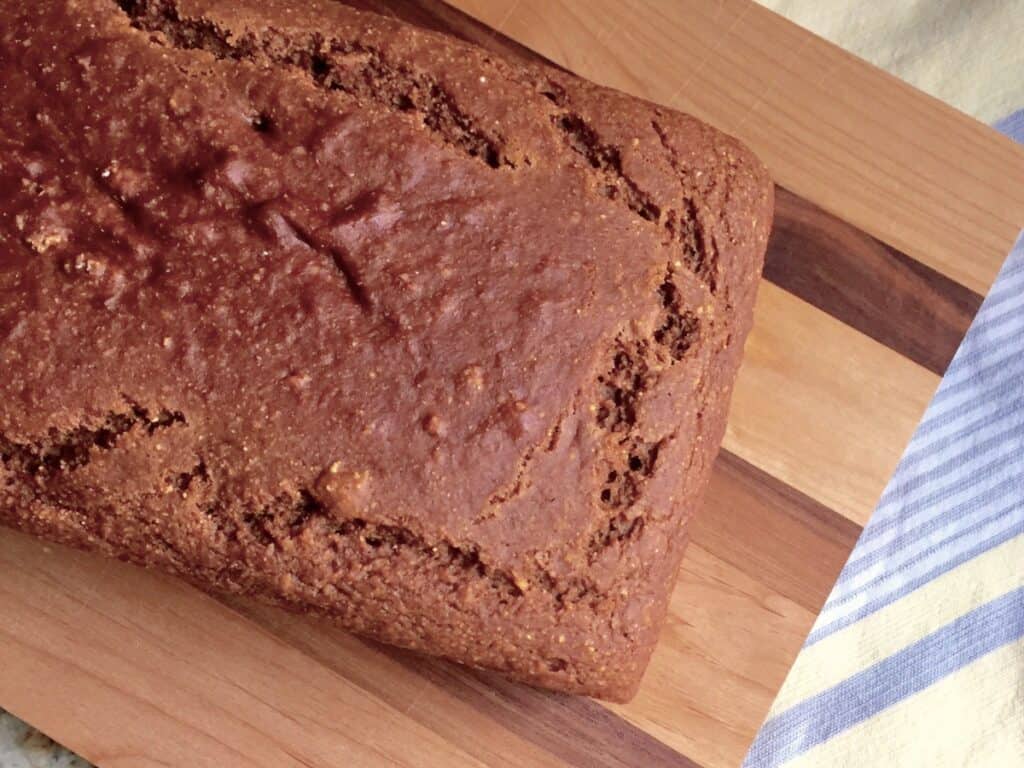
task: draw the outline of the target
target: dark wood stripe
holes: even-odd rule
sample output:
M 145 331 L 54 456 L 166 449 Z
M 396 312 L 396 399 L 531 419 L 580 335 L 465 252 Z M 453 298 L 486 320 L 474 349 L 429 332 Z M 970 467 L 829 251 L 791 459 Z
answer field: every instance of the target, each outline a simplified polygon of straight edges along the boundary
M 542 691 L 506 680 L 495 673 L 472 671 L 444 661 L 424 657 L 395 648 L 380 646 L 381 650 L 411 670 L 454 692 L 460 700 L 471 703 L 477 711 L 486 713 L 516 735 L 535 744 L 567 764 L 581 768 L 662 768 L 701 768 L 698 763 L 676 751 L 643 730 L 629 723 L 595 701 L 587 698 Z
M 894 249 L 791 192 L 777 186 L 775 223 L 766 257 L 765 278 L 937 374 L 944 372 L 981 304 L 982 296 Z
M 776 592 L 816 614 L 820 610 L 861 531 L 860 526 L 735 455 L 722 450 L 715 465 L 703 508 L 691 524 L 691 541 Z

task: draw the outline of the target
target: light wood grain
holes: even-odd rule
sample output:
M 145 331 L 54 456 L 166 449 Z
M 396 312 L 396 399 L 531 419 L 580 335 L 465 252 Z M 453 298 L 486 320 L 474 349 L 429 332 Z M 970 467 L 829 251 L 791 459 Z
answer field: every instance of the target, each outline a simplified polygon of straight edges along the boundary
M 704 509 L 692 526 L 692 539 L 671 605 L 669 621 L 638 697 L 631 704 L 612 708 L 633 723 L 707 766 L 738 766 L 859 532 L 860 528 L 726 452 L 716 464 Z
M 232 599 L 227 603 L 288 643 L 306 653 L 443 736 L 458 741 L 464 750 L 490 765 L 549 765 L 554 763 L 583 768 L 631 768 L 635 766 L 685 768 L 690 762 L 649 734 L 622 721 L 596 701 L 545 692 L 508 682 L 496 674 L 478 671 L 354 638 L 326 621 L 290 615 L 252 601 Z
M 404 664 L 381 647 L 340 631 L 326 621 L 300 617 L 251 601 L 235 599 L 225 601 L 226 605 L 251 619 L 283 641 L 347 680 L 351 680 L 375 697 L 402 711 L 403 715 L 454 743 L 486 765 L 497 765 L 509 755 L 517 755 L 532 765 L 543 766 L 563 765 L 561 761 L 495 722 L 487 712 L 482 712 L 464 697 Z
M 274 637 L 233 611 L 177 581 L 119 563 L 51 547 L 6 530 L 0 532 L 0 702 L 14 713 L 68 743 L 87 758 L 103 766 L 267 766 L 483 765 L 461 748 Z
M 452 4 L 580 75 L 701 117 L 748 143 L 768 164 L 779 183 L 980 293 L 986 292 L 1024 221 L 1024 150 L 1005 137 L 748 0 L 591 0 L 453 0 Z
M 866 522 L 939 381 L 939 377 L 771 283 L 763 282 L 759 290 L 753 331 L 747 342 L 744 360 L 734 392 L 724 446 L 761 469 L 862 525 Z
M 816 615 L 695 544 L 688 549 L 672 601 L 669 617 L 639 695 L 626 706 L 608 705 L 627 720 L 706 766 L 735 766 L 740 763 L 792 661 Z

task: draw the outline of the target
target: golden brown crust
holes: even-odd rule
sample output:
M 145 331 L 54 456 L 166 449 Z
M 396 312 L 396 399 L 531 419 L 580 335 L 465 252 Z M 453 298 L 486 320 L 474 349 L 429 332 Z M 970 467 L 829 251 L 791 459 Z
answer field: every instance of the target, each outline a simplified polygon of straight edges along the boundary
M 724 428 L 728 396 L 747 332 L 772 211 L 771 185 L 762 166 L 739 144 L 690 118 L 547 69 L 506 62 L 464 43 L 320 0 L 50 0 L 3 4 L 0 19 L 0 358 L 9 375 L 0 386 L 0 521 L 60 541 L 174 572 L 208 589 L 258 595 L 290 608 L 333 616 L 355 631 L 550 687 L 618 699 L 632 696 L 653 647 L 683 548 L 686 521 L 698 503 Z

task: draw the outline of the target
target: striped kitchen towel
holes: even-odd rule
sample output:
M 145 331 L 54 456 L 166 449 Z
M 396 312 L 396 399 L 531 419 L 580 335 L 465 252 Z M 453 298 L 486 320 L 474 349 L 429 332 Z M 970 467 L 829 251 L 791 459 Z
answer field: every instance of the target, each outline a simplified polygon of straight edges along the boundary
M 744 763 L 747 768 L 791 767 L 958 766 L 1024 767 L 1024 236 L 1023 232 L 943 379 L 901 461 L 805 643 Z M 997 126 L 1024 142 L 1024 111 Z

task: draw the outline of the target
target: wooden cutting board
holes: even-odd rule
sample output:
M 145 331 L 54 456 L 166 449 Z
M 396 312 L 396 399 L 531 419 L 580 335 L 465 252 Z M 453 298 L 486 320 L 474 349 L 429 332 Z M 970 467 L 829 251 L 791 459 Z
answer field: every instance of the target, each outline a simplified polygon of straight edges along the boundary
M 639 696 L 625 707 L 543 693 L 441 662 L 360 641 L 322 622 L 303 620 L 253 603 L 213 599 L 168 578 L 0 531 L 0 704 L 101 766 L 548 766 L 736 766 L 744 753 L 959 341 L 1024 220 L 1024 152 L 1004 138 L 746 0 L 587 0 L 457 0 L 462 12 L 436 1 L 362 0 L 357 4 L 448 31 L 512 55 L 536 57 L 527 47 L 584 76 L 696 114 L 745 140 L 768 162 L 778 182 L 777 216 L 756 316 L 721 455 L 673 596 L 670 618 Z

